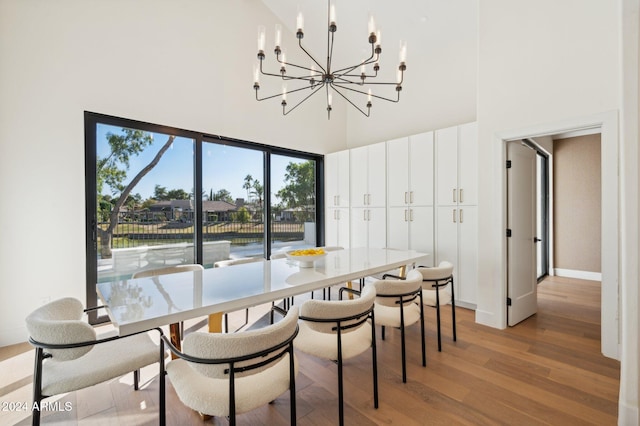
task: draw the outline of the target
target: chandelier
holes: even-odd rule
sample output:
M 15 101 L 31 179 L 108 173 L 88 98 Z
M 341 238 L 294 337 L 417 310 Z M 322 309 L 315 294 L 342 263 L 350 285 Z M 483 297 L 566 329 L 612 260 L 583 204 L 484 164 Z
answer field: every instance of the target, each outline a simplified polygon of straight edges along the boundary
M 382 51 L 380 31 L 376 31 L 374 19 L 370 16 L 368 22 L 368 42 L 372 49 L 368 58 L 347 67 L 335 69 L 332 62 L 334 37 L 337 30 L 335 6 L 328 0 L 327 62 L 323 65 L 311 55 L 302 44 L 304 20 L 302 13 L 298 13 L 296 35 L 299 47 L 311 60 L 310 66 L 299 65 L 286 61 L 285 54 L 281 48 L 282 27 L 277 23 L 275 34 L 275 59 L 280 65 L 279 73 L 264 72 L 263 64 L 265 57 L 265 28 L 261 25 L 258 30 L 258 55 L 259 65 L 254 68 L 254 87 L 257 101 L 261 101 L 281 97 L 281 102 L 283 115 L 287 115 L 324 87 L 325 90 L 328 120 L 332 110 L 333 92 L 340 96 L 364 115 L 369 118 L 373 98 L 396 103 L 400 100 L 404 72 L 406 68 L 406 43 L 400 42 L 399 63 L 395 82 L 383 82 L 375 80 L 378 76 L 380 55 Z M 280 78 L 283 82 L 282 92 L 267 97 L 259 98 L 260 82 L 260 75 Z M 374 94 L 373 87 L 380 88 L 385 86 L 395 86 L 396 98 Z M 302 91 L 311 91 L 292 107 L 288 107 L 287 98 L 290 94 Z M 285 82 L 295 82 L 299 87 L 287 88 Z M 293 75 L 289 72 L 292 68 L 304 75 Z M 351 100 L 359 97 L 362 101 Z

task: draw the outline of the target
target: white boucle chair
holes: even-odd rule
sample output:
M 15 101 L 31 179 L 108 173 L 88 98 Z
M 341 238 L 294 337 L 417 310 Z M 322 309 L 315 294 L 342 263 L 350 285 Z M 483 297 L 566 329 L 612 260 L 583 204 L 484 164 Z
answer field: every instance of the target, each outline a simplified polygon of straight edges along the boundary
M 453 269 L 453 264 L 443 260 L 437 267 L 421 267 L 415 268 L 422 274 L 423 280 L 423 304 L 436 308 L 437 324 L 438 351 L 441 351 L 441 326 L 440 305 L 445 304 L 451 304 L 452 314 L 453 341 L 457 341 L 456 330 L 454 286 Z
M 26 325 L 30 335 L 29 341 L 36 349 L 33 383 L 33 402 L 39 407 L 44 398 L 89 387 L 121 376 L 134 371 L 134 389 L 138 389 L 138 372 L 142 367 L 164 360 L 165 353 L 161 346 L 154 343 L 146 332 L 124 337 L 114 336 L 107 337 L 97 336 L 94 328 L 82 319 L 84 313 L 97 308 L 84 310 L 81 302 L 74 298 L 62 298 L 46 304 L 33 311 L 26 319 Z M 164 363 L 160 362 L 160 394 L 164 402 Z M 40 424 L 40 410 L 32 410 L 32 425 Z M 160 408 L 160 424 L 164 424 L 165 415 L 163 402 Z M 161 336 L 162 331 L 157 329 Z
M 390 275 L 385 275 L 382 280 L 377 280 L 370 284 L 376 288 L 375 314 L 377 324 L 382 326 L 382 339 L 385 340 L 385 326 L 401 329 L 402 380 L 406 384 L 406 350 L 405 327 L 420 322 L 421 328 L 422 365 L 426 366 L 424 315 L 422 299 L 422 274 L 414 269 L 407 273 L 406 278 L 395 277 Z M 419 298 L 419 304 L 414 303 Z
M 372 367 L 373 379 L 374 407 L 378 409 L 377 357 L 376 353 L 375 320 L 373 308 L 376 294 L 374 286 L 366 286 L 362 292 L 346 288 L 340 288 L 340 299 L 344 291 L 361 295 L 357 298 L 337 301 L 307 300 L 300 307 L 300 331 L 295 343 L 296 349 L 315 356 L 337 362 L 338 378 L 339 424 L 344 425 L 343 364 L 343 360 L 358 356 L 370 348 L 372 352 Z
M 236 415 L 250 411 L 274 400 L 288 390 L 290 395 L 290 424 L 296 424 L 295 377 L 298 369 L 294 354 L 293 341 L 298 332 L 298 307 L 292 307 L 281 321 L 261 329 L 228 334 L 195 332 L 185 337 L 183 344 L 184 352 L 178 351 L 164 335 L 162 340 L 179 359 L 168 362 L 166 369 L 169 378 L 180 400 L 187 406 L 205 415 L 218 416 L 228 416 L 231 425 L 236 425 Z

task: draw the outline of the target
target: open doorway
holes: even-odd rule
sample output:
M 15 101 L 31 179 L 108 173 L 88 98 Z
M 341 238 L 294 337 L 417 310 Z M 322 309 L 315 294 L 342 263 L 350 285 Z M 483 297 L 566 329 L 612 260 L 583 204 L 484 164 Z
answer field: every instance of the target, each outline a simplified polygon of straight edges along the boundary
M 584 131 L 601 134 L 601 154 L 599 168 L 601 176 L 600 230 L 584 229 L 581 231 L 587 235 L 598 232 L 601 240 L 600 253 L 601 301 L 601 350 L 604 355 L 619 360 L 619 346 L 618 342 L 619 326 L 618 306 L 619 302 L 618 274 L 619 256 L 619 234 L 618 230 L 619 218 L 619 186 L 617 170 L 618 158 L 618 138 L 617 115 L 614 111 L 591 116 L 568 120 L 564 122 L 533 126 L 500 134 L 498 139 L 502 146 L 502 157 L 505 163 L 508 157 L 507 150 L 509 143 L 517 140 L 530 139 L 538 142 L 541 137 L 553 140 L 551 136 L 565 134 L 569 132 Z M 505 292 L 507 297 L 507 304 L 504 304 L 504 325 L 508 324 L 509 279 L 509 261 L 508 238 L 505 238 L 503 247 Z M 504 209 L 503 223 L 506 230 L 508 227 L 508 199 L 507 168 L 503 175 L 503 190 Z M 565 272 L 558 265 L 554 265 L 554 245 L 550 244 L 550 273 Z M 576 204 L 571 212 L 574 217 L 581 214 L 582 207 Z M 554 230 L 551 226 L 549 242 L 555 240 Z M 550 209 L 553 221 L 553 197 L 550 197 Z M 587 174 L 593 167 L 582 167 Z M 553 176 L 553 167 L 549 168 Z

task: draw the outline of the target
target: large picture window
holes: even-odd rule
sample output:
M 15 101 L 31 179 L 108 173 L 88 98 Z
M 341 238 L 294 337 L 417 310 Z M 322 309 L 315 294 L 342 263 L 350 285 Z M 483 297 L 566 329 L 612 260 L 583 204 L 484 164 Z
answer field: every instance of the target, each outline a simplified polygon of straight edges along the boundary
M 111 281 L 116 288 L 122 280 L 128 280 L 138 271 L 182 264 L 198 263 L 209 269 L 216 261 L 244 257 L 269 257 L 272 252 L 293 247 L 308 247 L 322 244 L 323 227 L 318 203 L 321 199 L 323 156 L 93 113 L 85 112 L 85 133 L 87 265 L 87 305 L 96 306 L 95 283 Z M 107 317 L 93 317 L 91 322 L 100 322 Z

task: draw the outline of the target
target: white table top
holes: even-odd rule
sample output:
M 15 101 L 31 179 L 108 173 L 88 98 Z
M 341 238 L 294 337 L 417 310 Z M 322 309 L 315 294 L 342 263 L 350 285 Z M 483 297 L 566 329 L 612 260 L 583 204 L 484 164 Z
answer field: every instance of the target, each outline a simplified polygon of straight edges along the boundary
M 97 285 L 98 297 L 107 308 L 108 315 L 121 336 L 218 312 L 230 312 L 289 297 L 387 271 L 402 266 L 425 260 L 428 255 L 411 250 L 406 251 L 386 249 L 355 248 L 330 252 L 323 258 L 315 262 L 314 267 L 302 268 L 295 262 L 283 259 L 235 265 L 231 267 L 207 269 L 203 271 L 187 272 L 143 278 L 101 283 Z

